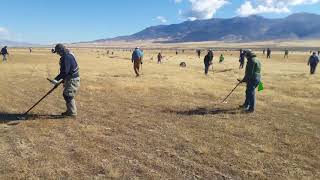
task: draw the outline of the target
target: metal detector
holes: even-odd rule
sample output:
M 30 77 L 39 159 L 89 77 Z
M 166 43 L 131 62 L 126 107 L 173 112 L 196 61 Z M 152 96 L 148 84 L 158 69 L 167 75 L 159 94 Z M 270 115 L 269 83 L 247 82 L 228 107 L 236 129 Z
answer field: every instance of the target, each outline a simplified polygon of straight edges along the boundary
M 227 102 L 226 101 L 231 95 L 238 87 L 241 83 L 242 84 L 241 80 L 236 86 L 226 97 L 221 103 Z
M 63 81 L 61 81 L 57 84 L 44 96 L 36 103 L 22 115 L 24 116 L 28 115 L 29 112 L 33 109 L 43 100 L 48 96 L 56 89 L 61 85 Z M 53 81 L 47 78 L 48 81 L 52 83 Z

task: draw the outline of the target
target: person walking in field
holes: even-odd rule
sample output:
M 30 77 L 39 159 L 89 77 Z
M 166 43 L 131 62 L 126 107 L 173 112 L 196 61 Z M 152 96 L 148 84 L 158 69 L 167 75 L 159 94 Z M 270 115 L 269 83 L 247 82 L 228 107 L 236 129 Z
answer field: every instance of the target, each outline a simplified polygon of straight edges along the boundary
M 239 60 L 240 64 L 239 69 L 243 69 L 244 68 L 245 58 L 245 53 L 241 48 L 240 50 L 240 55 Z
M 286 49 L 285 50 L 284 58 L 287 58 L 288 60 L 289 56 L 289 51 L 290 50 Z
M 66 108 L 67 108 L 66 112 L 62 113 L 63 116 L 77 117 L 77 109 L 75 99 L 75 97 L 79 89 L 80 85 L 80 80 L 79 67 L 76 59 L 74 55 L 62 44 L 57 44 L 53 50 L 52 51 L 53 53 L 57 53 L 61 58 L 60 59 L 60 72 L 55 78 L 52 82 L 53 85 L 57 85 L 62 79 L 64 85 L 63 96 L 66 103 Z
M 271 49 L 269 47 L 267 50 L 267 59 L 271 59 Z
M 263 55 L 265 55 L 266 50 L 264 48 L 263 51 Z
M 256 54 L 254 53 L 250 50 L 246 50 L 245 53 L 245 57 L 246 57 L 248 61 L 247 62 L 245 74 L 244 78 L 238 82 L 242 83 L 247 83 L 246 90 L 246 97 L 245 102 L 244 104 L 240 106 L 240 108 L 244 108 L 246 112 L 251 113 L 255 112 L 256 100 L 255 92 L 261 80 L 261 64 L 259 60 L 257 58 Z
M 142 65 L 143 54 L 142 49 L 141 51 L 139 47 L 136 47 L 132 54 L 132 62 L 134 65 L 134 70 L 137 78 L 138 77 L 141 75 L 139 74 L 140 68 L 141 63 Z
M 163 58 L 160 52 L 159 52 L 157 57 L 158 61 L 158 64 L 161 64 L 162 62 L 162 58 Z
M 7 48 L 7 46 L 4 46 L 1 50 L 1 54 L 3 57 L 3 62 L 6 63 L 7 61 L 7 55 L 9 55 Z
M 201 58 L 201 50 L 197 49 L 199 50 L 196 51 L 199 59 Z
M 316 54 L 316 52 L 313 52 L 312 57 L 311 55 L 308 62 L 308 66 L 310 66 L 310 74 L 313 74 L 311 75 L 315 74 L 316 69 L 319 62 L 319 58 Z
M 212 63 L 214 55 L 213 56 L 213 51 L 211 50 L 210 49 L 204 59 L 205 71 L 205 75 L 208 75 L 208 73 L 210 65 L 214 64 Z

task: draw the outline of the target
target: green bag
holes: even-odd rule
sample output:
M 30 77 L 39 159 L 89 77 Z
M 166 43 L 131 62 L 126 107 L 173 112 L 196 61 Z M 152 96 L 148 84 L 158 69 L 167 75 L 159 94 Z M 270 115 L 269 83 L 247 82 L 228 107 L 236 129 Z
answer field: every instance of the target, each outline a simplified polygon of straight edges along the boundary
M 258 90 L 259 92 L 264 90 L 264 85 L 260 80 L 260 82 L 258 86 Z

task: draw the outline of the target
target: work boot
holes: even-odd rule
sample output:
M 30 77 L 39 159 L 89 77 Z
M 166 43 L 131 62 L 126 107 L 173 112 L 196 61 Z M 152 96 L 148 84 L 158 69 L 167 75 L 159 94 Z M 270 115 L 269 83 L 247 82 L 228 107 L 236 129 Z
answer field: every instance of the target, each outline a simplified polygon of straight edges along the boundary
M 242 104 L 244 105 L 240 105 L 239 108 L 247 110 L 249 107 L 248 105 Z
M 76 115 L 66 111 L 66 112 L 61 113 L 62 116 L 75 117 L 76 117 Z
M 75 101 L 73 98 L 69 103 L 66 103 L 67 111 L 61 114 L 64 116 L 70 116 L 74 117 L 77 116 L 77 110 L 76 106 Z
M 254 113 L 256 111 L 253 109 L 249 108 L 244 111 L 247 113 Z

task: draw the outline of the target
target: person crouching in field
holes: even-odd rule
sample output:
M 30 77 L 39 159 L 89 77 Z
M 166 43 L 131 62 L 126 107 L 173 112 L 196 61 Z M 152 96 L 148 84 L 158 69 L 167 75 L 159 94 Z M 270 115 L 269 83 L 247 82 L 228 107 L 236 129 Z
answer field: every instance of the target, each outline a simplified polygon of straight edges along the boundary
M 240 106 L 240 108 L 244 108 L 246 112 L 251 113 L 255 111 L 256 102 L 255 91 L 259 84 L 261 80 L 261 64 L 259 60 L 257 58 L 255 53 L 254 53 L 250 50 L 246 50 L 245 53 L 245 57 L 248 59 L 246 67 L 245 76 L 242 81 L 241 79 L 239 83 L 247 83 L 246 92 L 246 97 L 245 102 L 244 104 Z
M 157 57 L 158 61 L 158 64 L 161 64 L 162 62 L 162 58 L 163 58 L 160 52 Z
M 219 63 L 223 63 L 224 59 L 225 59 L 223 54 L 221 54 L 219 59 Z
M 4 46 L 1 50 L 1 54 L 3 57 L 3 62 L 7 62 L 7 55 L 9 55 L 7 48 L 7 46 Z
M 212 50 L 209 50 L 207 55 L 206 55 L 204 59 L 205 71 L 205 75 L 208 75 L 208 73 L 210 65 L 212 65 L 213 57 L 214 57 L 213 52 Z
M 60 72 L 52 82 L 52 84 L 56 85 L 60 82 L 59 81 L 63 80 L 64 86 L 63 96 L 66 103 L 67 111 L 61 114 L 64 116 L 69 116 L 73 117 L 77 116 L 77 109 L 75 99 L 74 99 L 78 90 L 80 86 L 80 81 L 79 68 L 76 59 L 72 53 L 63 45 L 58 43 L 52 51 L 53 53 L 57 53 L 60 57 L 61 55 L 60 62 Z
M 142 63 L 143 53 L 140 49 L 139 47 L 136 47 L 132 54 L 132 62 L 134 65 L 134 70 L 136 74 L 136 77 L 139 77 L 140 76 L 139 72 L 140 70 L 140 66 Z
M 313 52 L 312 57 L 311 55 L 308 62 L 308 66 L 310 66 L 310 72 L 311 74 L 315 74 L 316 68 L 319 62 L 319 58 L 316 54 L 316 52 Z

